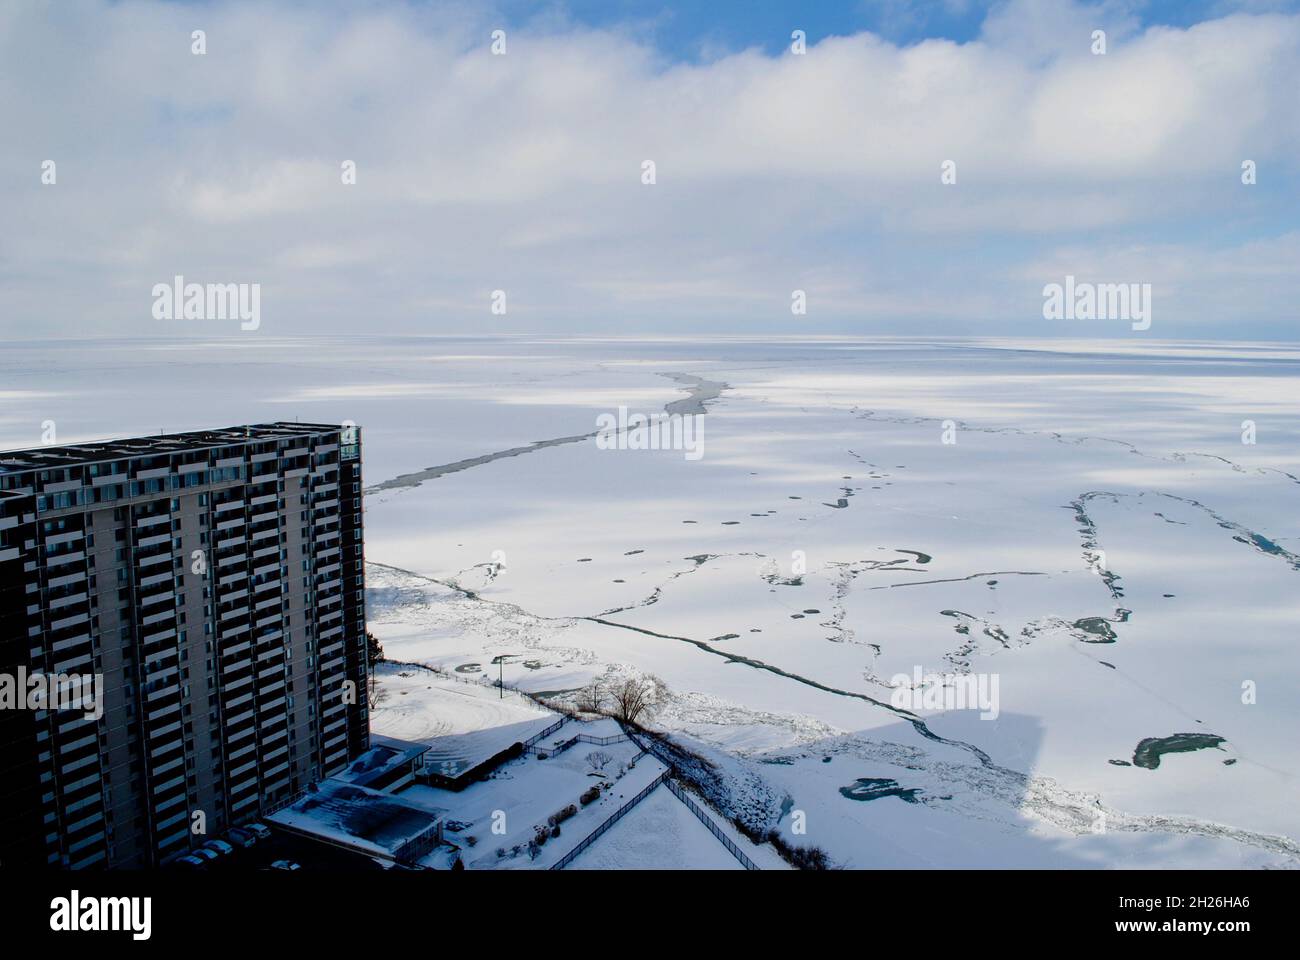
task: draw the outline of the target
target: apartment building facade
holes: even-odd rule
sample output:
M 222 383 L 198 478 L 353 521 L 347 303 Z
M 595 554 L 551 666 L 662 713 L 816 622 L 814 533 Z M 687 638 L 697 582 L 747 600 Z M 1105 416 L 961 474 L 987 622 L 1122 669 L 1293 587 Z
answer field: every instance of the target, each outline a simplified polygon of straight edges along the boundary
M 268 424 L 0 454 L 0 676 L 103 677 L 99 717 L 87 709 L 0 709 L 0 869 L 22 864 L 69 868 L 155 866 L 232 826 L 255 819 L 297 796 L 312 782 L 337 773 L 369 745 L 365 624 L 360 429 L 352 425 Z

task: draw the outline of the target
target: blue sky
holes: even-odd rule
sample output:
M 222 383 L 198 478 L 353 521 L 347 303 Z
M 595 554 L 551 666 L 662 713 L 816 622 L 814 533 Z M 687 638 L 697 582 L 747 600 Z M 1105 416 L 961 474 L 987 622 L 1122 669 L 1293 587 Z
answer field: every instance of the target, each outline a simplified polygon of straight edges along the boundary
M 676 3 L 586 0 L 560 4 L 530 0 L 506 1 L 500 7 L 515 24 L 558 17 L 598 28 L 629 29 L 653 42 L 665 55 L 678 60 L 691 60 L 755 46 L 774 54 L 786 46 L 794 22 L 813 43 L 832 35 L 846 36 L 867 30 L 904 43 L 937 36 L 964 42 L 977 35 L 984 15 L 977 5 L 944 4 L 912 5 L 895 3 L 829 2 L 796 4 L 756 0 L 719 0 L 715 2 Z
M 651 0 L 502 0 L 498 5 L 510 24 L 565 21 L 603 29 L 626 29 L 653 43 L 664 55 L 674 60 L 690 61 L 756 46 L 773 55 L 786 47 L 792 23 L 805 31 L 809 42 L 868 31 L 899 44 L 911 44 L 927 39 L 940 38 L 962 43 L 977 39 L 987 13 L 1001 4 L 966 0 L 933 0 L 919 3 L 902 0 L 864 0 L 793 2 L 786 0 L 700 0 L 674 3 Z M 1107 5 L 1111 10 L 1132 16 L 1143 29 L 1152 26 L 1184 27 L 1235 12 L 1296 12 L 1296 0 L 1254 2 L 1241 0 L 1154 0 Z
M 267 333 L 455 333 L 463 330 L 567 334 L 788 333 L 1131 337 L 1127 322 L 1045 323 L 1042 290 L 1070 275 L 1096 283 L 1150 283 L 1155 304 L 1152 336 L 1296 339 L 1300 282 L 1300 17 L 1295 3 L 1087 3 L 1059 0 L 971 3 L 571 2 L 284 4 L 74 1 L 0 4 L 0 118 L 7 136 L 0 158 L 0 337 L 210 335 L 229 332 L 218 323 L 158 324 L 148 292 L 178 275 L 199 283 L 259 283 Z M 507 30 L 507 55 L 490 52 L 492 30 Z M 788 49 L 792 29 L 807 31 L 806 54 Z M 1108 33 L 1104 57 L 1090 50 L 1096 28 Z M 506 314 L 488 312 L 496 290 L 506 292 Z M 807 314 L 790 311 L 795 290 L 806 293 Z M 1244 161 L 1256 164 L 1256 183 L 1241 182 Z M 204 53 L 191 49 L 194 29 L 205 31 Z M 341 182 L 343 163 L 359 171 L 354 184 Z

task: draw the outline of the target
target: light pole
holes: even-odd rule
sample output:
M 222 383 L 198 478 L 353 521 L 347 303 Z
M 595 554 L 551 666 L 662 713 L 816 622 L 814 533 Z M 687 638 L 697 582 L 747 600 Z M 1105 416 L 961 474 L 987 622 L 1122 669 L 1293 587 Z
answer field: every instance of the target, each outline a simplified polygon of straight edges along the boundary
M 509 660 L 518 658 L 522 655 L 512 654 L 506 654 L 495 656 L 491 662 L 499 666 L 499 699 L 503 699 L 504 694 L 503 671 L 503 664 Z

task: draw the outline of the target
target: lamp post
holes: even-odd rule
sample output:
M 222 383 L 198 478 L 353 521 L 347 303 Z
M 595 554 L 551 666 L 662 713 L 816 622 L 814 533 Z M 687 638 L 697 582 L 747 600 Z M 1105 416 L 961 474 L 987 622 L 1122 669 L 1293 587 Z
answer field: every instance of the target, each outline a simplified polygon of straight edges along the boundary
M 503 699 L 504 694 L 503 671 L 503 664 L 508 661 L 513 659 L 517 659 L 523 655 L 511 654 L 505 654 L 494 657 L 491 662 L 499 666 L 499 699 Z

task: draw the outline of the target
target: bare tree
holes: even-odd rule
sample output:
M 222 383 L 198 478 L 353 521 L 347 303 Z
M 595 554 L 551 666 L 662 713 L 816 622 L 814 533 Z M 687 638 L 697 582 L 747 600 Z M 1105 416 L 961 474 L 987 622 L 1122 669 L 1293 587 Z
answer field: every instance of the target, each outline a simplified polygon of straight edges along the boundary
M 578 708 L 584 712 L 599 713 L 604 705 L 607 695 L 604 685 L 600 677 L 593 677 L 589 684 L 580 690 L 578 696 Z
M 586 760 L 594 773 L 603 774 L 604 768 L 614 759 L 611 755 L 603 751 L 592 751 L 586 755 Z
M 662 684 L 653 677 L 628 678 L 615 686 L 612 691 L 615 715 L 624 722 L 636 723 L 651 712 L 657 703 Z
M 368 706 L 372 711 L 388 698 L 388 691 L 380 687 L 377 681 L 377 671 L 371 670 L 368 682 L 367 696 L 368 702 Z

